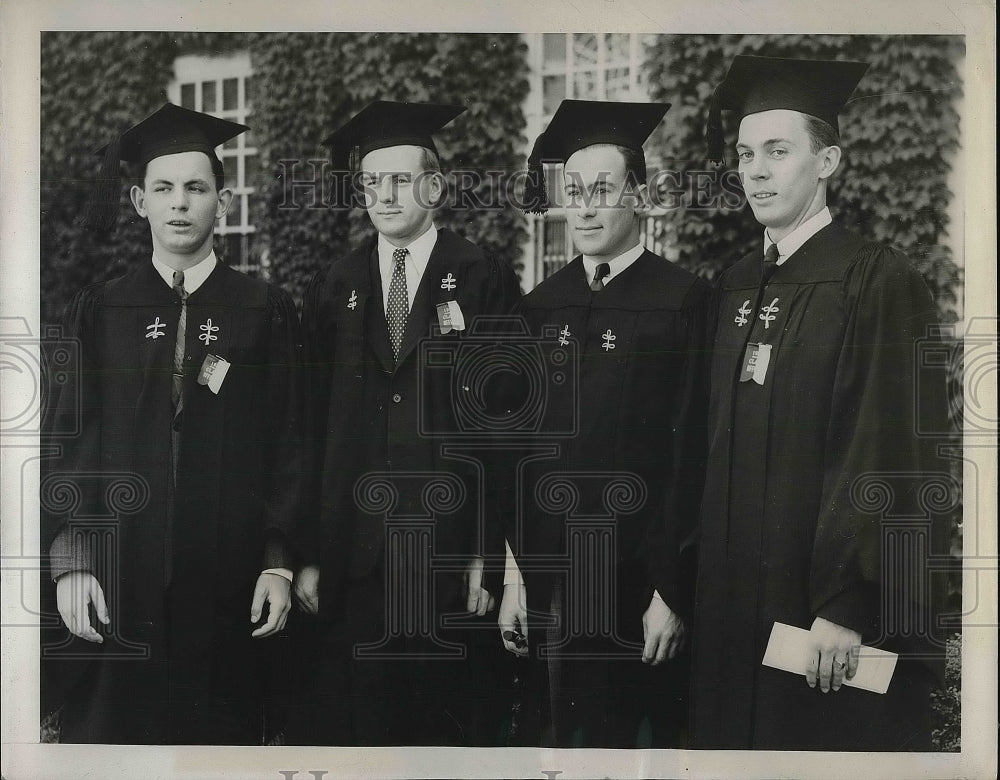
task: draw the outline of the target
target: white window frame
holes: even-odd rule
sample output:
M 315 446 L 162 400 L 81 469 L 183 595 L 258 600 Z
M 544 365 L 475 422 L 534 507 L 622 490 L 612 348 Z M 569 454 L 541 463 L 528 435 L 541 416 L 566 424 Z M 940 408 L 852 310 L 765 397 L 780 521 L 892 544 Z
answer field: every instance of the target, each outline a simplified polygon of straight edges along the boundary
M 195 108 L 200 111 L 203 104 L 203 82 L 216 83 L 216 108 L 209 113 L 246 125 L 254 107 L 247 102 L 246 80 L 254 75 L 249 52 L 240 51 L 223 56 L 211 56 L 191 54 L 178 57 L 174 63 L 174 78 L 167 86 L 168 97 L 171 102 L 181 106 L 182 85 L 193 84 L 195 92 Z M 249 156 L 259 155 L 258 147 L 247 145 L 245 133 L 235 139 L 235 148 L 217 147 L 216 152 L 223 164 L 230 158 L 236 158 L 236 180 L 227 182 L 241 211 L 238 224 L 227 223 L 232 214 L 217 221 L 214 234 L 224 237 L 235 235 L 250 237 L 257 231 L 250 218 L 251 196 L 257 193 L 257 188 L 246 183 L 246 161 Z M 248 240 L 241 240 L 240 258 L 227 258 L 227 263 L 244 272 L 259 273 L 267 279 L 269 267 L 266 256 L 262 252 L 259 259 L 250 257 Z M 237 82 L 237 104 L 235 109 L 223 109 L 223 82 L 235 78 Z

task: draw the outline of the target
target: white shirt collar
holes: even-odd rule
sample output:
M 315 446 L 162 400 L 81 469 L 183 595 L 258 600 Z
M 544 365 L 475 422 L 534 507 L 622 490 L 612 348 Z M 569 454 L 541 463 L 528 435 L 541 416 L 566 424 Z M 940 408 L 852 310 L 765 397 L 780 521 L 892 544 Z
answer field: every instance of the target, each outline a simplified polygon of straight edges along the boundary
M 407 260 L 412 260 L 422 274 L 437 238 L 437 228 L 432 222 L 428 230 L 405 247 L 409 252 Z M 378 234 L 378 251 L 380 259 L 387 258 L 390 263 L 390 268 L 393 253 L 397 247 L 390 242 L 384 235 Z
M 832 218 L 829 207 L 825 207 L 812 217 L 801 224 L 787 236 L 777 243 L 779 258 L 776 264 L 781 265 L 809 239 L 822 229 L 832 223 Z M 765 254 L 773 242 L 765 229 L 764 234 L 764 250 Z
M 411 308 L 420 282 L 437 239 L 438 231 L 433 221 L 429 229 L 405 247 L 408 251 L 404 266 L 406 274 L 408 300 Z M 387 305 L 393 267 L 393 252 L 398 248 L 379 233 L 377 247 L 383 296 L 383 306 Z
M 600 262 L 608 262 L 610 267 L 610 273 L 602 279 L 606 287 L 613 279 L 637 260 L 645 251 L 642 244 L 638 244 L 609 261 L 598 260 L 583 254 L 583 263 L 588 284 L 593 281 L 596 269 Z
M 189 294 L 195 292 L 207 279 L 217 265 L 217 258 L 212 250 L 206 258 L 194 266 L 184 270 L 184 289 Z M 173 288 L 173 276 L 174 270 L 158 259 L 154 254 L 152 258 L 153 266 L 169 287 Z

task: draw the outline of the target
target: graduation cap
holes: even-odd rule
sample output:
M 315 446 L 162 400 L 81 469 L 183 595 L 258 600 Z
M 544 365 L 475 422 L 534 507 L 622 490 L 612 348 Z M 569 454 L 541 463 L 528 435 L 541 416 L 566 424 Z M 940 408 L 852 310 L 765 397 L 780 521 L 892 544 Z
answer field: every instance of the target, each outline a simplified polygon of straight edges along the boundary
M 166 155 L 190 151 L 200 151 L 212 157 L 217 146 L 249 129 L 247 126 L 167 103 L 134 126 L 119 134 L 97 152 L 103 159 L 96 192 L 91 202 L 86 221 L 90 226 L 107 231 L 114 227 L 120 185 L 119 160 L 143 166 L 153 159 Z
M 787 109 L 813 116 L 827 123 L 839 132 L 838 114 L 850 97 L 869 65 L 863 62 L 834 60 L 817 60 L 736 55 L 725 78 L 716 88 L 713 94 L 706 130 L 709 160 L 724 163 L 724 137 L 721 119 L 721 110 L 737 111 L 741 119 L 748 115 L 773 109 Z
M 333 164 L 338 205 L 346 206 L 350 203 L 352 175 L 358 171 L 361 159 L 370 152 L 382 148 L 407 145 L 425 148 L 438 154 L 432 135 L 465 111 L 465 107 L 443 104 L 398 102 L 379 100 L 369 104 L 324 140 L 323 145 L 331 147 L 331 160 Z
M 423 103 L 407 103 L 379 100 L 368 105 L 324 140 L 323 144 L 331 148 L 331 159 L 336 170 L 350 171 L 356 168 L 365 155 L 374 150 L 395 146 L 410 145 L 425 148 L 438 153 L 431 134 L 442 128 L 466 110 L 463 106 Z
M 543 163 L 564 163 L 576 151 L 597 144 L 611 144 L 642 152 L 642 146 L 670 108 L 669 103 L 636 103 L 601 101 L 562 100 L 545 131 L 539 135 L 528 158 L 528 173 L 524 194 L 527 213 L 544 214 L 548 209 Z

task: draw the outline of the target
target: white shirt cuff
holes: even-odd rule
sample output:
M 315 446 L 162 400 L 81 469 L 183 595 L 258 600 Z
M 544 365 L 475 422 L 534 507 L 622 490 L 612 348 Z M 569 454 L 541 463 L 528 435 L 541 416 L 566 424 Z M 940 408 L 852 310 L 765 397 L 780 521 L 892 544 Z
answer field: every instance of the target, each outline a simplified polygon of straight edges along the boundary
M 523 578 L 515 560 L 514 556 L 510 547 L 505 539 L 505 573 L 503 582 L 504 586 L 510 584 L 523 585 Z
M 262 574 L 275 574 L 284 578 L 291 582 L 293 581 L 293 573 L 290 569 L 284 568 L 271 568 L 263 571 Z
M 661 600 L 659 601 L 663 601 L 662 597 L 659 593 L 658 590 L 654 589 L 653 596 L 655 598 Z

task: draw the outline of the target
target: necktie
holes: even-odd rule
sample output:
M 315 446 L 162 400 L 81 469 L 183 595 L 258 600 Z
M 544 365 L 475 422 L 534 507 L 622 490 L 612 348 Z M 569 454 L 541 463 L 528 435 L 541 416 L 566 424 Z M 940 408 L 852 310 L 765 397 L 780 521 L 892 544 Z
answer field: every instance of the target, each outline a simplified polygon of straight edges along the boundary
M 173 271 L 173 289 L 177 294 L 181 302 L 181 309 L 178 323 L 174 354 L 172 393 L 172 401 L 176 411 L 179 411 L 182 392 L 183 367 L 185 348 L 186 314 L 186 303 L 188 295 L 184 288 L 184 271 Z
M 765 284 L 767 283 L 776 270 L 779 257 L 779 252 L 776 244 L 772 243 L 765 252 L 763 264 L 763 280 Z
M 605 286 L 603 280 L 603 279 L 610 274 L 610 265 L 607 263 L 599 263 L 596 268 L 594 278 L 590 285 L 591 290 L 595 292 L 603 290 Z
M 409 305 L 405 271 L 405 258 L 409 251 L 405 248 L 396 248 L 393 253 L 394 266 L 389 291 L 386 309 L 386 314 L 390 341 L 394 356 L 398 359 L 409 311 Z

